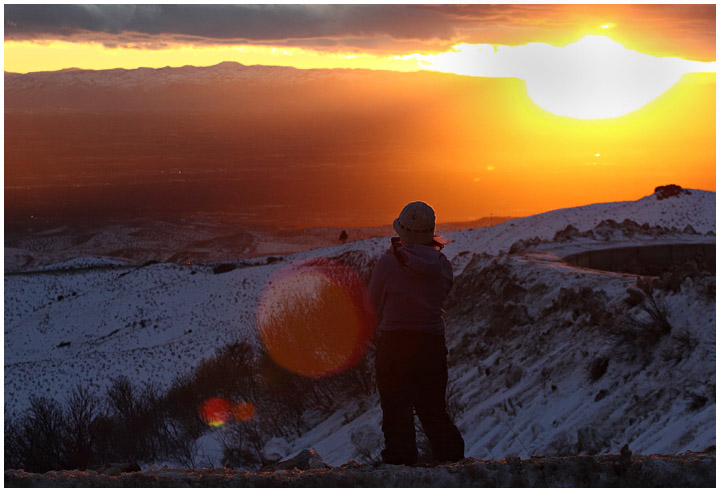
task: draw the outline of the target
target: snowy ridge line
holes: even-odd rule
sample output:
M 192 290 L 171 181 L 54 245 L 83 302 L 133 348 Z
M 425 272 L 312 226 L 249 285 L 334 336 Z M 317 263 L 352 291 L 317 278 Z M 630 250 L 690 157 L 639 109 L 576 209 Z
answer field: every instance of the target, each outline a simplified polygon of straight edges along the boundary
M 123 261 L 111 256 L 120 249 L 126 252 L 122 259 L 133 265 L 140 265 L 153 260 L 161 260 L 172 263 L 178 252 L 185 252 L 193 264 L 203 264 L 266 259 L 271 256 L 289 255 L 295 258 L 309 251 L 319 254 L 336 254 L 353 249 L 366 249 L 380 241 L 384 244 L 393 231 L 376 227 L 372 232 L 385 237 L 365 238 L 369 232 L 350 232 L 361 239 L 337 245 L 337 231 L 304 238 L 249 233 L 247 241 L 227 243 L 222 237 L 246 230 L 196 220 L 189 224 L 168 224 L 161 221 L 137 225 L 117 225 L 83 231 L 70 230 L 49 236 L 41 232 L 14 236 L 6 233 L 5 272 L 36 270 L 42 265 L 79 261 L 68 259 L 108 255 L 96 261 Z M 684 190 L 691 193 L 659 200 L 655 193 L 635 201 L 603 203 L 556 210 L 503 222 L 492 227 L 444 230 L 440 223 L 437 230 L 452 240 L 443 251 L 449 258 L 465 252 L 496 254 L 509 250 L 517 241 L 553 241 L 555 235 L 571 226 L 583 234 L 600 226 L 602 222 L 615 221 L 620 227 L 615 236 L 627 233 L 653 241 L 662 236 L 676 238 L 675 234 L 690 236 L 689 225 L 698 236 L 715 234 L 715 192 L 700 190 Z M 215 244 L 214 248 L 204 247 L 199 257 L 193 257 L 194 245 L 200 239 L 207 244 Z M 607 226 L 597 230 L 596 241 L 614 241 L 617 237 L 601 237 L 607 232 Z M 92 234 L 92 239 L 78 246 L 73 240 L 78 234 Z M 622 226 L 625 220 L 633 221 L 638 227 Z M 137 238 L 138 227 L 149 232 Z M 592 241 L 586 237 L 582 241 Z
M 508 457 L 502 460 L 484 461 L 468 458 L 457 463 L 428 467 L 413 467 L 390 465 L 361 465 L 355 461 L 338 467 L 251 472 L 222 468 L 185 469 L 161 467 L 139 472 L 104 474 L 92 471 L 53 471 L 42 474 L 28 473 L 21 470 L 5 470 L 4 478 L 6 486 L 13 487 L 357 487 L 413 487 L 688 487 L 715 487 L 716 459 L 714 449 L 703 452 L 688 452 L 678 455 L 608 455 L 557 457 L 533 457 L 524 461 L 517 457 Z
M 111 88 L 134 89 L 140 87 L 144 92 L 150 88 L 161 87 L 173 84 L 185 84 L 200 85 L 219 82 L 257 86 L 264 84 L 293 84 L 323 80 L 352 80 L 372 77 L 374 72 L 381 72 L 390 77 L 397 77 L 396 72 L 361 69 L 298 69 L 293 67 L 266 65 L 244 65 L 238 62 L 226 61 L 212 66 L 192 66 L 152 68 L 146 67 L 127 69 L 120 68 L 95 70 L 74 68 L 55 71 L 45 71 L 24 73 L 4 72 L 5 90 L 13 92 L 21 92 L 63 88 Z M 429 73 L 433 77 L 448 78 L 447 74 Z

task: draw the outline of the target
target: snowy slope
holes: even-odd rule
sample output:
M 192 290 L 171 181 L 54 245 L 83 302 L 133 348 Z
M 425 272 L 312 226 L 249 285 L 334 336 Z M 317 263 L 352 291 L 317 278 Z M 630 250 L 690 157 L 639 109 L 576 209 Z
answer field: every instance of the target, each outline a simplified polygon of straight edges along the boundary
M 95 225 L 55 227 L 50 229 L 37 228 L 5 231 L 4 272 L 11 273 L 34 270 L 45 266 L 90 256 L 101 256 L 124 259 L 135 264 L 141 264 L 151 261 L 174 263 L 205 263 L 232 259 L 289 254 L 339 244 L 340 231 L 345 231 L 350 241 L 389 235 L 393 232 L 391 226 L 377 227 L 342 228 L 336 227 L 281 230 L 267 227 L 265 231 L 231 222 L 221 222 L 209 217 L 169 220 L 135 220 L 131 222 L 100 226 Z M 444 230 L 456 230 L 470 227 L 470 223 L 452 223 L 439 226 Z M 487 224 L 492 218 L 483 218 L 482 222 Z M 495 223 L 502 221 L 495 217 Z
M 491 254 L 497 254 L 503 250 L 507 251 L 512 244 L 520 240 L 537 237 L 543 240 L 551 240 L 555 233 L 571 225 L 582 231 L 592 229 L 603 220 L 613 220 L 619 223 L 628 218 L 641 225 L 645 223 L 682 230 L 689 224 L 702 234 L 715 230 L 715 193 L 701 190 L 689 190 L 692 194 L 668 199 L 658 200 L 656 195 L 652 194 L 637 201 L 630 201 L 594 204 L 580 207 L 555 210 L 546 213 L 505 222 L 490 229 L 478 229 L 454 232 L 447 235 L 454 240 L 445 250 L 447 255 L 454 255 L 462 251 L 485 252 Z
M 482 323 L 482 305 L 469 312 L 448 311 L 448 340 L 451 351 L 451 385 L 462 409 L 457 421 L 466 439 L 466 454 L 480 458 L 567 452 L 601 452 L 628 441 L 641 452 L 679 452 L 715 444 L 714 395 L 715 305 L 689 287 L 667 298 L 673 326 L 690 333 L 699 344 L 677 367 L 664 364 L 656 357 L 647 367 L 639 368 L 632 358 L 612 354 L 612 348 L 593 331 L 583 331 L 584 316 L 568 314 L 564 325 L 554 317 L 525 326 L 533 338 L 543 337 L 534 351 L 524 335 L 492 347 L 471 337 Z M 89 268 L 5 275 L 5 405 L 14 414 L 26 407 L 31 394 L 62 399 L 78 381 L 99 390 L 113 377 L 124 374 L 140 385 L 154 383 L 162 387 L 225 344 L 241 338 L 255 341 L 254 313 L 263 290 L 271 275 L 285 264 L 311 257 L 333 257 L 356 250 L 373 259 L 388 247 L 387 238 L 377 238 L 298 253 L 269 264 L 262 259 L 251 260 L 231 272 L 215 275 L 211 265 L 150 264 L 143 267 L 79 262 Z M 538 237 L 549 241 L 570 223 L 583 232 L 608 219 L 677 229 L 664 238 L 653 235 L 634 239 L 652 245 L 661 240 L 715 243 L 715 193 L 692 189 L 690 194 L 658 201 L 654 194 L 636 201 L 592 205 L 549 212 L 486 228 L 454 231 L 445 252 L 455 265 L 456 275 L 474 276 L 493 259 L 474 254 L 508 251 L 513 243 Z M 607 292 L 609 306 L 621 305 L 627 288 L 635 284 L 635 276 L 574 269 L 549 253 L 528 253 L 501 257 L 526 291 L 534 293 L 527 308 L 530 317 L 537 320 L 563 289 L 589 287 Z M 333 466 L 358 457 L 356 447 L 378 445 L 381 414 L 376 400 L 359 405 L 355 402 L 311 431 L 280 446 L 286 456 L 312 446 Z M 607 355 L 612 362 L 603 378 L 591 384 L 587 380 L 588 360 Z M 713 393 L 712 401 L 697 411 L 687 411 L 689 390 Z M 523 368 L 520 379 L 506 388 L 504 376 L 514 365 Z M 584 238 L 569 242 L 580 248 L 600 248 L 603 244 Z M 677 385 L 663 390 L 676 374 L 684 375 Z M 470 357 L 467 345 L 485 347 Z M 680 233 L 688 224 L 701 234 Z M 607 394 L 588 408 L 603 389 Z M 552 251 L 553 242 L 542 246 Z M 504 369 L 495 375 L 493 367 Z
M 634 449 L 649 453 L 674 452 L 705 448 L 715 443 L 715 301 L 699 296 L 688 287 L 678 294 L 667 296 L 673 334 L 687 333 L 699 344 L 687 358 L 676 364 L 664 360 L 663 354 L 674 349 L 670 336 L 655 348 L 626 353 L 589 326 L 587 314 L 557 313 L 554 317 L 541 315 L 565 289 L 590 289 L 607 293 L 607 310 L 623 305 L 627 289 L 636 286 L 636 276 L 615 273 L 576 269 L 545 253 L 505 257 L 502 261 L 517 276 L 519 285 L 531 294 L 525 297 L 529 319 L 516 335 L 500 343 L 476 338 L 477 328 L 484 322 L 480 313 L 461 314 L 450 309 L 447 314 L 450 361 L 450 393 L 462 409 L 456 422 L 466 441 L 466 455 L 483 459 L 497 459 L 505 456 L 572 455 L 617 451 L 627 442 Z M 368 409 L 358 408 L 337 413 L 293 444 L 287 452 L 288 456 L 312 446 L 333 465 L 357 458 L 357 445 L 375 448 L 382 442 L 380 407 L 376 405 Z M 597 381 L 590 381 L 588 373 L 593 360 L 603 357 L 609 360 L 607 372 Z M 493 260 L 477 258 L 462 275 L 471 277 Z M 697 410 L 689 408 L 693 393 L 706 396 L 712 402 Z M 478 303 L 477 312 L 490 307 Z M 644 355 L 651 359 L 644 368 Z

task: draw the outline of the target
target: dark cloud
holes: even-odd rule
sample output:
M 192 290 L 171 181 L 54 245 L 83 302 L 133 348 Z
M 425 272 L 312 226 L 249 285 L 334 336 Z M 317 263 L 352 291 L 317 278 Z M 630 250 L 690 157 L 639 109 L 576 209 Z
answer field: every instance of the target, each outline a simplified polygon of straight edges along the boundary
M 400 5 L 138 5 L 5 5 L 5 39 L 33 39 L 49 36 L 70 36 L 83 32 L 118 34 L 125 32 L 195 36 L 212 40 L 242 39 L 271 41 L 276 40 L 353 36 L 366 37 L 385 35 L 400 39 L 450 38 L 456 34 L 451 19 L 444 12 Z
M 151 49 L 178 42 L 200 45 L 215 44 L 266 44 L 296 46 L 326 50 L 357 48 L 393 53 L 429 47 L 447 48 L 458 42 L 517 45 L 532 42 L 567 43 L 607 22 L 617 23 L 612 35 L 634 48 L 668 55 L 715 59 L 715 5 L 529 5 L 287 5 L 5 5 L 5 40 L 56 39 L 102 43 L 107 46 L 125 46 L 130 42 L 134 47 Z M 146 43 L 140 38 L 127 38 L 139 35 L 148 36 Z

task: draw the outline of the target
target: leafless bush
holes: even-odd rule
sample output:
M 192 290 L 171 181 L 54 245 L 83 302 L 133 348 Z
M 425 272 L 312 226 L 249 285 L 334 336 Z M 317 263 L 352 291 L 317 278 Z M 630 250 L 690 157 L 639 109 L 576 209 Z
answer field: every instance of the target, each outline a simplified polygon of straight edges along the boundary
M 644 295 L 643 291 L 631 287 L 626 290 L 628 296 L 623 300 L 627 305 L 632 308 L 638 305 L 643 301 Z
M 609 298 L 603 289 L 594 290 L 589 287 L 585 286 L 578 289 L 570 288 L 561 288 L 557 296 L 551 305 L 543 310 L 541 316 L 546 317 L 566 313 L 572 313 L 575 318 L 582 318 L 584 320 L 581 326 L 585 326 L 597 328 L 602 328 L 613 323 L 614 314 L 609 308 Z
M 204 432 L 206 428 L 198 429 L 198 426 L 192 425 L 192 421 L 184 420 L 174 417 L 167 416 L 161 420 L 161 427 L 159 431 L 162 452 L 161 455 L 188 468 L 195 468 L 197 463 L 195 461 L 198 450 L 197 440 Z
M 465 406 L 462 401 L 460 388 L 456 381 L 449 381 L 447 386 L 446 397 L 446 405 L 448 413 L 453 421 L 456 421 L 460 419 L 465 411 Z
M 234 468 L 260 468 L 269 463 L 264 454 L 264 445 L 272 435 L 264 427 L 264 422 L 257 420 L 232 423 L 224 434 L 223 445 L 223 456 L 222 460 L 223 466 Z
M 689 333 L 690 332 L 686 330 L 671 337 L 671 342 L 667 348 L 662 351 L 661 356 L 664 362 L 672 362 L 676 364 L 687 358 L 698 345 L 698 340 Z
M 64 469 L 64 442 L 63 415 L 61 407 L 56 400 L 42 397 L 31 397 L 29 409 L 25 412 L 17 424 L 11 427 L 11 443 L 12 449 L 5 449 L 6 455 L 10 450 L 16 454 L 13 460 L 15 465 L 27 471 L 41 473 L 51 470 L 59 470 Z
M 205 399 L 216 397 L 251 404 L 256 413 L 250 420 L 226 422 L 225 454 L 224 463 L 235 466 L 253 466 L 266 464 L 262 448 L 271 437 L 300 434 L 352 400 L 366 398 L 375 390 L 372 357 L 367 354 L 353 367 L 343 372 L 322 378 L 306 378 L 281 367 L 268 356 L 247 343 L 234 343 L 222 348 L 192 371 L 178 377 L 166 393 L 150 386 L 141 391 L 125 376 L 112 380 L 102 402 L 84 388 L 77 387 L 70 396 L 65 411 L 53 400 L 34 398 L 28 411 L 16 421 L 7 411 L 5 421 L 5 466 L 41 472 L 52 469 L 83 468 L 115 462 L 133 462 L 169 459 L 188 467 L 196 467 L 197 441 L 208 429 L 199 412 Z
M 380 463 L 384 439 L 378 428 L 377 431 L 362 429 L 356 430 L 351 433 L 350 440 L 354 448 L 356 454 L 363 463 L 371 464 Z
M 86 386 L 77 385 L 72 391 L 68 401 L 64 421 L 66 432 L 65 440 L 66 444 L 66 464 L 69 469 L 75 469 L 86 470 L 93 457 L 93 450 L 95 443 L 93 432 L 93 421 L 98 416 L 99 402 Z
M 663 337 L 671 333 L 672 327 L 668 320 L 668 308 L 666 303 L 657 299 L 653 294 L 646 296 L 640 306 L 641 310 L 649 316 L 649 321 L 641 320 L 637 318 L 630 318 L 632 323 L 640 332 L 640 339 L 650 345 L 654 345 Z
M 374 373 L 371 356 L 367 354 L 354 366 L 340 373 L 318 378 L 303 377 L 281 366 L 267 352 L 262 352 L 255 357 L 255 366 L 251 373 L 254 381 L 245 381 L 255 389 L 248 395 L 255 408 L 255 416 L 250 420 L 229 423 L 223 439 L 224 455 L 223 460 L 224 466 L 259 467 L 269 463 L 263 453 L 265 443 L 273 437 L 296 435 L 300 434 L 352 400 L 365 398 L 374 392 Z M 313 414 L 316 421 L 307 416 Z
M 651 286 L 644 283 L 639 285 L 644 293 L 644 297 L 638 306 L 643 314 L 639 317 L 629 313 L 624 313 L 618 317 L 617 322 L 605 328 L 605 332 L 608 337 L 615 342 L 616 346 L 624 348 L 633 354 L 642 353 L 648 355 L 647 348 L 655 346 L 660 340 L 672 332 L 672 326 L 668 320 L 669 308 L 663 300 L 657 298 Z
M 155 460 L 160 454 L 159 434 L 160 422 L 162 415 L 158 410 L 159 401 L 157 389 L 147 385 L 143 391 L 139 391 L 126 376 L 121 376 L 112 380 L 106 394 L 106 407 L 105 432 L 111 431 L 106 441 L 109 448 L 108 453 L 113 461 L 130 462 L 138 462 L 144 460 Z
M 5 403 L 4 410 L 4 465 L 5 469 L 18 469 L 22 468 L 22 459 L 21 459 L 19 446 L 20 432 L 19 425 Z

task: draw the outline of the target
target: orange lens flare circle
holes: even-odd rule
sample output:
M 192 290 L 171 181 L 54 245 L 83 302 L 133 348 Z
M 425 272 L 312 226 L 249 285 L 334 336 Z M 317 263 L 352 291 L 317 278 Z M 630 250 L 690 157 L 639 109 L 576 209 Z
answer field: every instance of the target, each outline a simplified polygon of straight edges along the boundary
M 256 314 L 256 321 L 260 339 L 268 353 L 276 363 L 289 370 L 306 377 L 319 378 L 342 372 L 354 366 L 365 354 L 375 330 L 375 316 L 365 284 L 353 270 L 335 261 L 324 258 L 315 258 L 281 268 L 270 279 L 260 300 Z
M 246 402 L 241 402 L 231 403 L 228 399 L 217 397 L 206 399 L 201 405 L 199 411 L 201 418 L 209 425 L 213 427 L 219 427 L 234 419 L 235 421 L 242 422 L 251 420 L 255 414 L 255 407 L 252 403 Z
M 203 420 L 210 426 L 217 427 L 224 425 L 228 420 L 231 414 L 231 408 L 230 404 L 226 399 L 220 398 L 210 398 L 202 403 L 200 410 L 200 414 Z
M 248 421 L 252 419 L 255 413 L 255 408 L 253 404 L 245 402 L 241 402 L 233 405 L 232 409 L 233 417 L 238 421 L 243 422 Z

